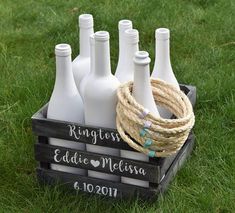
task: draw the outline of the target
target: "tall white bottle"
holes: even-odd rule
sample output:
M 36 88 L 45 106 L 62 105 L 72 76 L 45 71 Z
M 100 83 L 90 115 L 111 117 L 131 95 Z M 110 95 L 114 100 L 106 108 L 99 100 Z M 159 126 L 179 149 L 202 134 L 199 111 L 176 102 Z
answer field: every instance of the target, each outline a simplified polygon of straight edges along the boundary
M 83 85 L 79 84 L 84 77 L 86 75 L 90 72 L 90 42 L 89 44 L 90 35 L 94 33 L 93 24 L 93 16 L 90 14 L 83 14 L 79 16 L 79 37 L 80 53 L 73 61 L 72 66 L 75 82 L 79 92 L 80 92 L 80 87 Z
M 90 37 L 90 72 L 86 75 L 84 77 L 81 81 L 80 84 L 80 94 L 83 100 L 84 98 L 85 85 L 86 85 L 88 80 L 94 71 L 94 67 L 95 65 L 94 61 L 95 55 L 95 45 L 94 34 L 91 34 Z
M 155 40 L 156 38 L 155 45 L 155 62 L 153 71 L 151 76 L 154 78 L 159 78 L 169 83 L 175 85 L 180 90 L 179 85 L 177 80 L 172 69 L 171 63 L 170 60 L 170 33 L 169 29 L 163 28 L 157 28 L 155 32 Z M 168 110 L 162 107 L 158 106 L 159 114 L 160 112 L 161 117 L 165 118 L 169 118 L 173 115 Z
M 120 20 L 118 24 L 119 34 L 119 55 L 118 62 L 116 70 L 115 75 L 121 83 L 123 83 L 130 80 L 133 80 L 133 74 L 131 74 L 127 71 L 126 67 L 126 63 L 125 65 L 127 59 L 126 58 L 127 54 L 126 53 L 126 48 L 128 44 L 127 38 L 126 40 L 125 37 L 125 31 L 129 29 L 132 29 L 132 21 L 128 20 Z
M 110 60 L 109 33 L 105 31 L 99 31 L 95 33 L 95 63 L 94 70 L 89 77 L 85 86 L 84 95 L 85 122 L 86 125 L 91 125 L 110 128 L 116 128 L 116 119 L 117 89 L 120 84 L 116 77 L 112 75 L 111 71 Z M 99 146 L 91 145 L 86 145 L 87 151 L 103 154 L 109 154 L 115 156 L 119 156 L 121 152 L 117 149 L 109 148 Z M 115 175 L 102 173 L 89 170 L 88 172 L 88 176 L 98 178 L 110 180 L 115 181 L 119 181 L 121 178 Z
M 159 117 L 159 115 L 153 96 L 150 80 L 150 72 L 149 65 L 151 60 L 150 60 L 148 52 L 143 51 L 139 51 L 135 53 L 134 62 L 134 69 L 135 67 L 134 73 L 133 94 L 133 96 L 139 104 L 143 105 L 146 108 L 153 114 L 158 117 Z M 149 161 L 149 157 L 144 154 L 136 152 L 121 150 L 121 157 L 127 158 L 130 159 L 139 160 L 148 162 Z M 124 183 L 136 185 L 144 187 L 149 187 L 149 182 L 147 181 L 143 181 L 131 178 L 123 177 L 121 177 L 121 182 Z
M 70 45 L 66 44 L 59 44 L 55 46 L 56 64 L 56 78 L 54 87 L 52 95 L 50 99 L 47 114 L 47 118 L 84 124 L 84 110 L 82 101 L 75 84 L 72 71 L 71 53 L 71 49 Z M 53 138 L 49 138 L 49 144 L 59 146 L 72 148 L 80 150 L 85 150 L 85 145 L 81 143 L 75 142 L 59 139 Z M 51 164 L 51 169 L 56 170 L 78 174 L 85 175 L 86 171 L 82 169 L 69 167 L 61 165 Z

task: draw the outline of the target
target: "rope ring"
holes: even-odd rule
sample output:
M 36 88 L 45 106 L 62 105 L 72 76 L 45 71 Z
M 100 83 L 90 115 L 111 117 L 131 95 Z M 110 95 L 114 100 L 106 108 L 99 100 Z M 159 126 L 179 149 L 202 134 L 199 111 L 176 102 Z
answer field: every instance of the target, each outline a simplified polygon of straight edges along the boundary
M 116 122 L 118 131 L 123 140 L 136 150 L 145 154 L 150 157 L 167 157 L 177 152 L 182 147 L 195 123 L 195 119 L 192 106 L 188 98 L 184 93 L 174 86 L 166 82 L 159 79 L 153 79 L 152 77 L 151 82 L 152 90 L 155 102 L 159 105 L 167 109 L 176 116 L 176 119 L 166 119 L 159 117 L 155 117 L 149 110 L 138 104 L 132 95 L 133 81 L 130 81 L 120 86 L 117 91 L 118 101 L 116 110 L 117 112 Z

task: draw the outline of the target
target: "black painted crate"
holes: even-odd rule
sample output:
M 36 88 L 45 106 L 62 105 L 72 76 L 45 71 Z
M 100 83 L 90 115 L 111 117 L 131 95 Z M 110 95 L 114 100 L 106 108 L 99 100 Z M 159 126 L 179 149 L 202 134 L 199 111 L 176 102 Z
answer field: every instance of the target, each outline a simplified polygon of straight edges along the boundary
M 39 166 L 37 169 L 37 177 L 40 182 L 51 185 L 59 182 L 71 189 L 82 191 L 118 198 L 125 197 L 138 196 L 141 198 L 150 198 L 162 192 L 167 188 L 168 184 L 185 160 L 185 159 L 192 151 L 194 143 L 194 138 L 193 133 L 191 133 L 181 150 L 176 154 L 166 158 L 150 158 L 150 162 L 145 162 L 106 155 L 104 155 L 57 146 L 49 145 L 48 142 L 48 137 L 64 139 L 77 142 L 121 149 L 134 151 L 127 143 L 123 142 L 116 130 L 112 129 L 80 125 L 76 123 L 66 122 L 49 119 L 46 118 L 47 104 L 32 117 L 32 127 L 33 131 L 37 137 L 37 142 L 35 145 L 35 157 L 38 162 L 39 160 Z M 88 159 L 89 164 L 83 163 L 79 164 L 60 162 L 61 165 L 64 165 L 108 173 L 123 176 L 129 177 L 150 182 L 150 187 L 148 188 L 94 178 L 67 173 L 53 170 L 50 169 L 50 163 L 58 164 L 56 163 L 54 157 L 55 149 L 60 149 L 61 156 L 67 152 L 71 155 L 76 154 L 82 158 Z M 141 173 L 137 174 L 130 174 L 129 171 L 118 171 L 120 170 L 110 171 L 109 162 L 120 164 L 120 163 L 135 166 L 140 169 L 144 170 L 146 174 Z M 189 98 L 194 107 L 196 100 L 196 87 L 185 85 L 181 85 L 181 89 Z M 98 138 L 94 141 L 91 135 L 78 135 L 83 132 L 109 134 L 113 141 L 105 138 Z

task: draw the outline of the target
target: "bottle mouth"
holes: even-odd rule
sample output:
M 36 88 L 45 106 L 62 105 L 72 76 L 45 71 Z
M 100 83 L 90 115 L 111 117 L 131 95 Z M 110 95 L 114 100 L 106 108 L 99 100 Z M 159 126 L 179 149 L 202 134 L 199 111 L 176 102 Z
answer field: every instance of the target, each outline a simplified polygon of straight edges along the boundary
M 55 55 L 58 56 L 67 56 L 71 55 L 72 52 L 71 47 L 69 44 L 61 43 L 63 44 L 57 44 L 55 47 Z
M 97 31 L 94 35 L 94 37 L 96 41 L 105 41 L 109 40 L 110 36 L 109 37 L 109 32 L 105 31 Z
M 155 34 L 155 38 L 159 40 L 166 40 L 170 38 L 170 30 L 166 28 L 158 28 L 157 30 L 156 28 Z
M 135 53 L 134 62 L 137 64 L 141 64 L 146 65 L 150 63 L 151 61 L 150 56 L 149 58 L 149 53 L 146 51 L 138 51 Z
M 138 43 L 139 41 L 139 34 L 138 30 L 134 29 L 127 29 L 126 31 L 125 29 L 124 36 L 125 38 L 128 43 Z
M 118 29 L 122 31 L 124 31 L 128 29 L 132 29 L 133 25 L 132 27 L 132 21 L 124 19 L 125 20 L 120 20 L 118 24 Z
M 93 27 L 93 16 L 90 14 L 83 14 L 79 16 L 79 27 L 82 28 L 89 28 Z

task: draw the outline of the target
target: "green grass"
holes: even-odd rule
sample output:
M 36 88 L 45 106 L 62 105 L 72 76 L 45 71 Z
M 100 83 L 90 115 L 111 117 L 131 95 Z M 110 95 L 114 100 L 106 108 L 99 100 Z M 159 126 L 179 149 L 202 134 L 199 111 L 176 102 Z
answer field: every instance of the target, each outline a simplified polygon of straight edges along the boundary
M 30 0 L 12 1 L 2 1 L 0 3 L 0 172 L 0 212 L 148 212 L 213 212 L 226 213 L 235 211 L 235 61 L 235 2 L 231 0 L 172 0 L 162 1 L 147 0 L 89 1 L 85 0 L 55 1 L 34 1 Z M 154 28 L 165 26 L 171 29 L 171 48 L 172 64 L 179 82 L 196 85 L 198 95 L 197 104 L 195 109 L 196 119 L 195 131 L 196 137 L 196 147 L 190 159 L 177 175 L 166 194 L 156 202 L 142 202 L 133 199 L 120 201 L 115 201 L 93 196 L 81 195 L 74 195 L 57 188 L 40 187 L 37 182 L 35 174 L 36 165 L 33 148 L 34 140 L 31 130 L 31 115 L 48 101 L 54 84 L 55 70 L 54 47 L 57 43 L 66 42 L 72 45 L 73 53 L 73 59 L 78 53 L 78 45 L 77 18 L 80 13 L 92 13 L 95 19 L 95 30 L 106 30 L 110 32 L 111 38 L 111 51 L 112 67 L 114 71 L 118 53 L 118 35 L 117 24 L 120 19 L 125 18 L 131 19 L 140 33 L 140 48 L 148 51 L 152 59 L 151 66 L 154 60 Z

